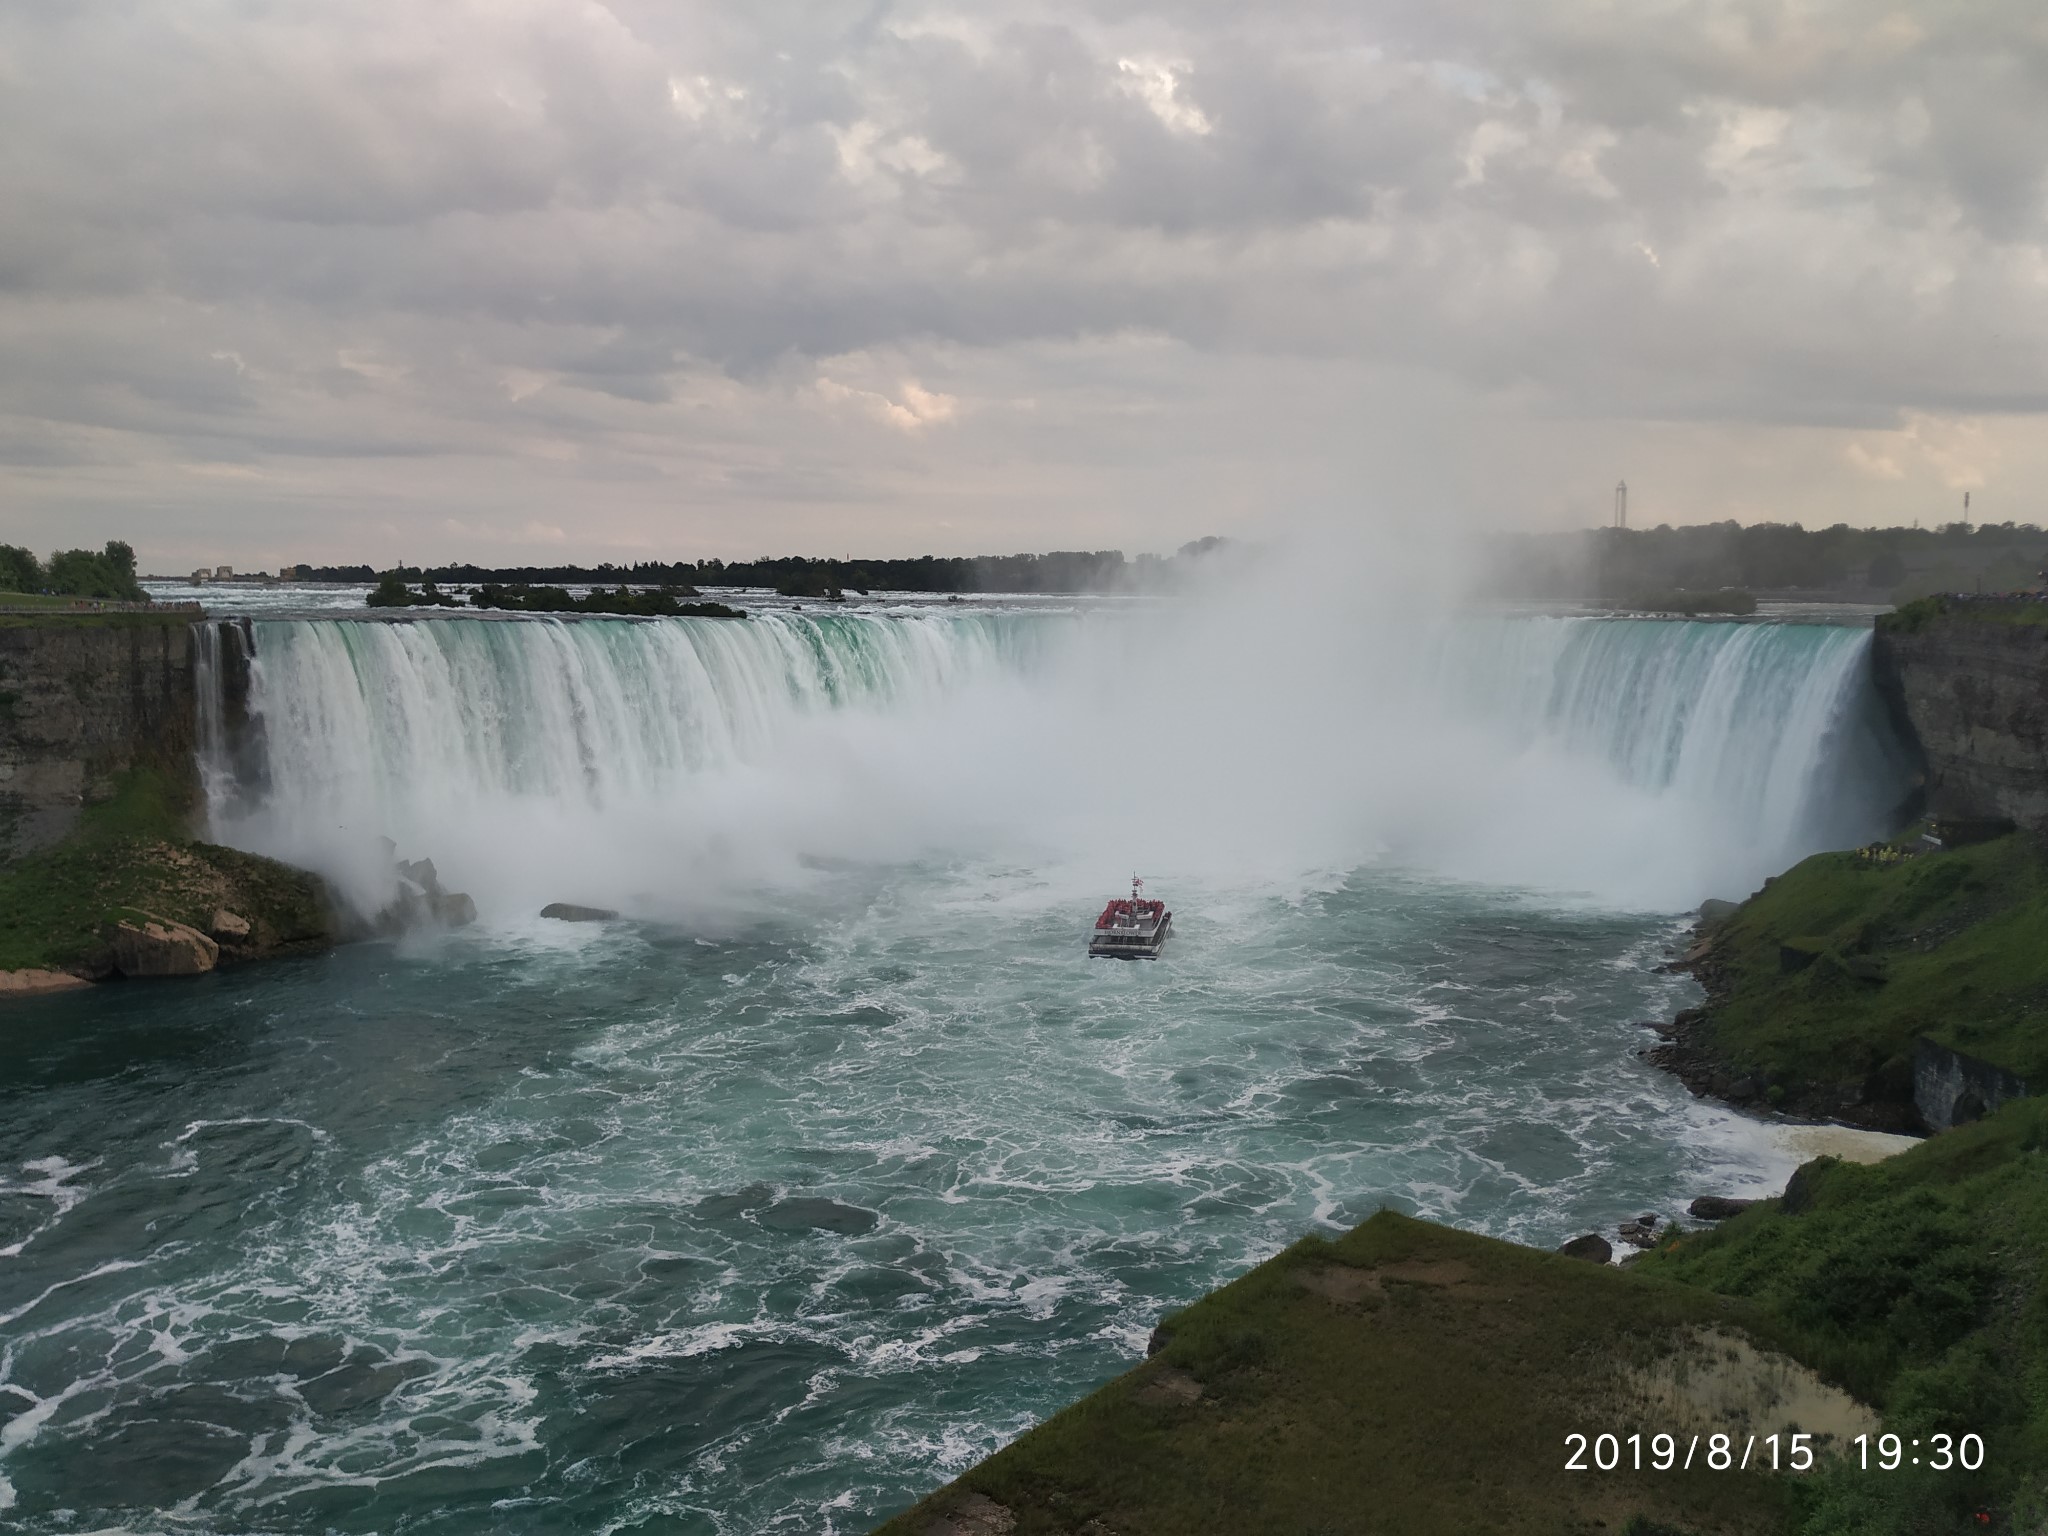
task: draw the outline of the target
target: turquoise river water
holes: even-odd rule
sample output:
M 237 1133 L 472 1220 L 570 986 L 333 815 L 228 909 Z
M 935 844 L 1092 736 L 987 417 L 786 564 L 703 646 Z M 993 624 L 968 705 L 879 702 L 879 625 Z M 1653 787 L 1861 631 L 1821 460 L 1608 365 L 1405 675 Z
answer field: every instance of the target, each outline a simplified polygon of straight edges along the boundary
M 1700 896 L 1730 893 L 1883 815 L 1861 631 L 1814 627 L 1507 619 L 1401 647 L 1367 677 L 1262 653 L 1138 704 L 1102 684 L 1102 659 L 1138 666 L 1158 639 L 1146 617 L 927 611 L 654 623 L 260 621 L 247 722 L 213 719 L 206 751 L 217 837 L 304 858 L 374 905 L 379 834 L 477 896 L 479 924 L 179 983 L 116 986 L 14 1007 L 0 1031 L 0 1524 L 28 1532 L 859 1532 L 1137 1359 L 1154 1321 L 1298 1237 L 1394 1207 L 1541 1244 L 1705 1192 L 1770 1187 L 1791 1162 L 1765 1129 L 1694 1099 L 1634 1056 L 1691 985 L 1655 970 Z M 1178 930 L 1160 963 L 1089 962 L 1082 951 L 1091 914 L 1140 861 Z M 603 901 L 626 917 L 586 927 L 539 920 L 543 900 Z

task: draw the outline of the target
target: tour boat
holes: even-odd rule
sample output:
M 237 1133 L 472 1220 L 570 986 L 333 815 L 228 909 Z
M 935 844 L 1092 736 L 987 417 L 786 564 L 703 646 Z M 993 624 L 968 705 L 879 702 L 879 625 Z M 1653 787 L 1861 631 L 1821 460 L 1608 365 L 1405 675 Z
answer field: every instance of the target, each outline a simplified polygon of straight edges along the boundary
M 1157 958 L 1170 931 L 1172 915 L 1161 901 L 1143 899 L 1140 894 L 1144 882 L 1133 875 L 1131 897 L 1111 899 L 1096 920 L 1088 951 L 1090 955 L 1120 958 Z

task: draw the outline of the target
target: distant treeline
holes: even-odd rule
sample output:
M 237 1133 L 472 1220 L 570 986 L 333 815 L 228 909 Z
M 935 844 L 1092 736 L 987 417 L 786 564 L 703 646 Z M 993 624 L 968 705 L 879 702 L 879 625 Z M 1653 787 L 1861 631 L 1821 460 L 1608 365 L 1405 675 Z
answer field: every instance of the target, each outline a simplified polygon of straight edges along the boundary
M 786 595 L 824 597 L 840 591 L 1077 593 L 1147 590 L 1171 583 L 1194 561 L 1228 542 L 1213 536 L 1187 544 L 1171 558 L 1143 554 L 1129 561 L 1121 551 L 1068 551 L 1000 556 L 841 560 L 796 556 L 727 563 L 719 560 L 510 568 L 451 565 L 429 568 L 402 566 L 384 573 L 367 566 L 297 567 L 298 580 L 372 584 L 385 576 L 409 584 L 616 587 L 622 585 L 688 589 L 753 587 L 773 589 Z
M 137 602 L 151 601 L 136 580 L 136 556 L 126 542 L 109 541 L 100 552 L 78 549 L 53 554 L 45 564 L 30 551 L 18 546 L 0 545 L 0 591 Z
M 1499 594 L 1540 598 L 1594 598 L 1627 603 L 1643 593 L 1813 591 L 1901 600 L 1935 591 L 2009 591 L 2037 585 L 2048 562 L 2048 533 L 2033 524 L 1950 524 L 1930 529 L 1829 527 L 1810 531 L 1796 523 L 1741 525 L 1731 521 L 1706 525 L 1506 535 L 1492 543 L 1487 585 Z

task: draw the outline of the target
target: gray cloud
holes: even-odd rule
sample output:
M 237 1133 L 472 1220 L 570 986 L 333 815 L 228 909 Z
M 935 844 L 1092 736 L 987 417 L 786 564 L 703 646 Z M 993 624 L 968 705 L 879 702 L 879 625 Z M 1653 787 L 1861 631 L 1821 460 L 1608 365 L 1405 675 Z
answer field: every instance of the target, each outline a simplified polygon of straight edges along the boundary
M 1360 468 L 1341 401 L 1499 423 L 1545 423 L 1559 441 L 1608 442 L 1613 422 L 1692 423 L 1671 471 L 1732 424 L 1834 466 L 1811 515 L 1879 515 L 1887 488 L 1939 486 L 2010 470 L 2047 398 L 2048 22 L 2020 1 L 1683 0 L 1650 9 L 1571 0 L 1242 5 L 812 3 L 751 9 L 549 0 L 78 3 L 0 9 L 0 347 L 0 497 L 40 531 L 83 510 L 117 522 L 209 475 L 233 536 L 267 550 L 333 460 L 329 544 L 382 538 L 369 512 L 516 528 L 585 487 L 668 486 L 689 505 L 620 494 L 603 538 L 757 543 L 822 536 L 820 493 L 868 521 L 856 544 L 933 538 L 920 496 L 987 510 L 957 536 L 1024 546 L 1113 500 L 1119 537 L 1157 542 L 1278 511 L 1207 497 L 1135 517 L 1126 480 L 1226 451 L 1251 474 L 1279 419 L 1324 422 L 1312 495 L 1330 497 Z M 1474 510 L 1506 517 L 1555 499 L 1528 450 L 1468 493 Z M 1023 505 L 990 476 L 1029 443 L 1043 500 Z M 1922 420 L 1992 416 L 1975 463 Z M 1419 420 L 1380 444 L 1392 456 L 1443 435 Z M 1919 446 L 1901 460 L 1840 435 Z M 1422 474 L 1421 461 L 1377 470 L 1388 485 Z

